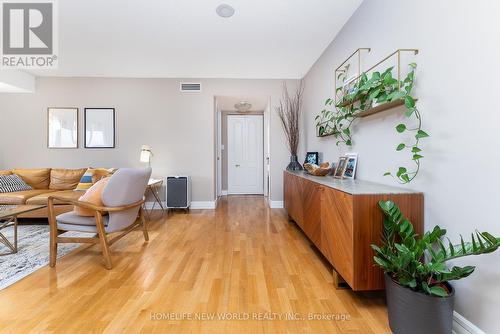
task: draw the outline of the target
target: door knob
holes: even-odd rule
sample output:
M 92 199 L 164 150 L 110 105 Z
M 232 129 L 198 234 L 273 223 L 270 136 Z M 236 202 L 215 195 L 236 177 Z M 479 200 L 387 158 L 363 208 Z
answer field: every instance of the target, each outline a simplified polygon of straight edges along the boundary
M 235 167 L 240 167 L 240 165 L 239 164 L 235 164 Z

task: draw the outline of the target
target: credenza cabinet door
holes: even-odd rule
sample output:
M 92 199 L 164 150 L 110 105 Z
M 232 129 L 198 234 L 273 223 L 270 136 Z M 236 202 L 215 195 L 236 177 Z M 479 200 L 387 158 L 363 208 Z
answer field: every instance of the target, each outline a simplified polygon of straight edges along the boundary
M 284 175 L 284 205 L 286 210 L 288 214 L 298 225 L 302 227 L 303 223 L 303 216 L 304 212 L 302 200 L 302 188 L 303 180 L 300 178 L 289 173 L 285 172 Z
M 319 248 L 321 243 L 321 202 L 323 187 L 315 183 L 303 180 L 302 187 L 303 218 L 303 224 L 302 228 L 304 232 L 313 243 Z
M 352 287 L 354 282 L 353 235 L 353 196 L 344 192 L 325 187 L 322 193 L 321 210 L 321 244 L 320 249 L 325 256 L 332 264 L 337 272 L 341 275 L 348 284 Z

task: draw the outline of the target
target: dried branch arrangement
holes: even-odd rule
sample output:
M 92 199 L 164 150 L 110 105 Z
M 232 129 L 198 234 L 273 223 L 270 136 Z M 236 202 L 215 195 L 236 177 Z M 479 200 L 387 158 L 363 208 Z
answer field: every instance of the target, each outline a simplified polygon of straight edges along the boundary
M 282 98 L 279 105 L 276 109 L 279 117 L 286 137 L 287 143 L 291 156 L 297 156 L 298 147 L 300 138 L 299 122 L 301 115 L 302 101 L 304 86 L 303 80 L 301 80 L 295 92 L 291 95 L 288 90 L 286 83 L 283 83 L 283 89 Z

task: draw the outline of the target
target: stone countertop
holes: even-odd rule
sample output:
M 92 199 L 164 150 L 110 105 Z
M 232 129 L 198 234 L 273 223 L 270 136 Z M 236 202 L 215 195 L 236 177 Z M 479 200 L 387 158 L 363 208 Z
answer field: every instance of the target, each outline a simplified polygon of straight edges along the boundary
M 335 179 L 332 175 L 322 176 L 314 176 L 309 174 L 304 171 L 290 171 L 286 170 L 285 172 L 295 175 L 319 184 L 353 195 L 389 194 L 411 194 L 420 193 L 420 192 L 393 186 L 384 185 L 368 181 L 345 179 Z

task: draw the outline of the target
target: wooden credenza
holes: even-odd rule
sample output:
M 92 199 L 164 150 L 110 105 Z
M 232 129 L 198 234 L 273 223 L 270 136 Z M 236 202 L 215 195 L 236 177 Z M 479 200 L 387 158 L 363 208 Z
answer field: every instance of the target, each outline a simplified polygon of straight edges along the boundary
M 423 215 L 424 201 L 422 193 L 414 192 L 404 189 L 358 180 L 338 180 L 330 176 L 322 177 L 313 176 L 302 172 L 284 171 L 284 202 L 285 208 L 290 218 L 294 220 L 312 242 L 321 252 L 334 268 L 334 274 L 339 274 L 353 290 L 358 291 L 384 289 L 383 271 L 374 265 L 371 243 L 380 244 L 380 239 L 383 229 L 383 214 L 378 205 L 379 200 L 392 200 L 399 206 L 403 213 L 413 223 L 416 233 L 423 234 Z

